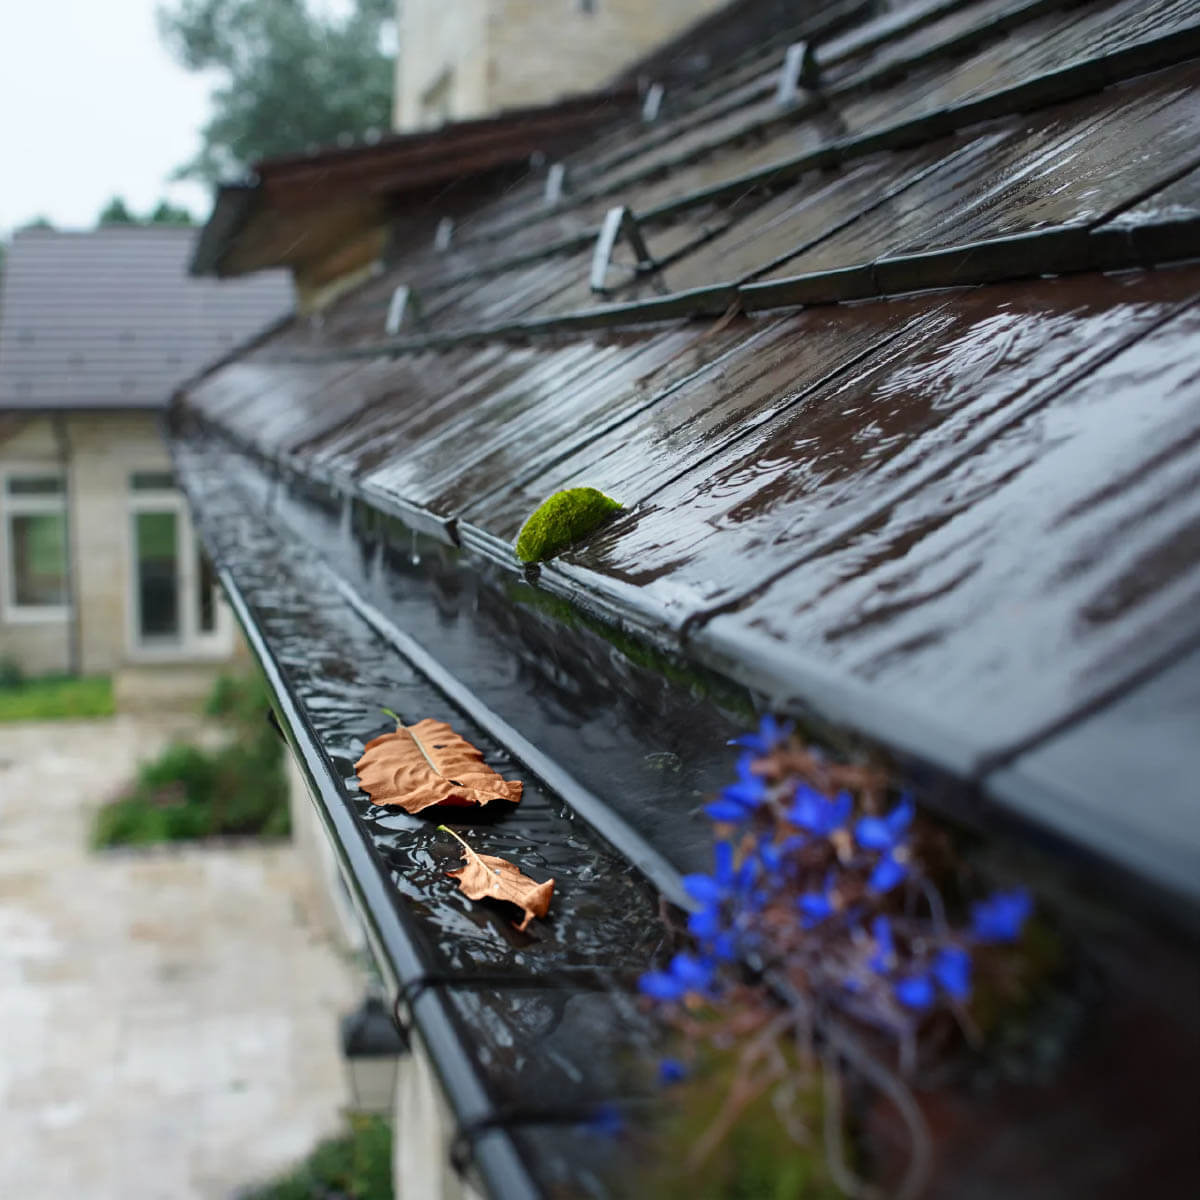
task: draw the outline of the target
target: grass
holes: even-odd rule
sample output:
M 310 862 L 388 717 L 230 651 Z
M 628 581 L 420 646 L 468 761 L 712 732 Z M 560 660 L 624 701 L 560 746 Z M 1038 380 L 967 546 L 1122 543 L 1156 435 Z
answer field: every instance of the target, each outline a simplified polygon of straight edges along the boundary
M 284 837 L 290 833 L 287 783 L 283 768 L 283 746 L 269 723 L 267 693 L 259 676 L 242 679 L 220 677 L 207 703 L 206 713 L 225 727 L 228 739 L 218 749 L 207 749 L 184 742 L 173 742 L 156 758 L 142 765 L 127 793 L 98 811 L 92 836 L 95 848 L 196 840 L 220 836 Z
M 29 680 L 9 679 L 0 680 L 0 721 L 35 721 L 55 719 L 111 716 L 115 710 L 111 677 L 98 675 L 83 677 L 53 676 Z
M 386 1200 L 393 1200 L 391 1167 L 392 1149 L 392 1130 L 387 1122 L 376 1116 L 351 1115 L 349 1129 L 345 1135 L 321 1143 L 310 1156 L 287 1175 L 262 1187 L 242 1193 L 242 1200 Z

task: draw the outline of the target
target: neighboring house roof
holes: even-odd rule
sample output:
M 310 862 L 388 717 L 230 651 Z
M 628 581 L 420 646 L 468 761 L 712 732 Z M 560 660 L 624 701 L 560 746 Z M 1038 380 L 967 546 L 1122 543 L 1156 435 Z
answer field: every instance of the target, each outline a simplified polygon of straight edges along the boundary
M 291 311 L 291 283 L 282 271 L 230 283 L 191 278 L 186 270 L 198 231 L 184 228 L 114 225 L 85 233 L 34 228 L 16 232 L 9 249 L 0 296 L 0 409 L 162 409 L 178 386 L 208 364 L 235 351 Z
M 596 829 L 668 896 L 679 896 L 678 873 L 706 868 L 707 828 L 698 806 L 719 775 L 713 750 L 734 708 L 718 687 L 890 752 L 923 799 L 975 827 L 1020 831 L 1025 874 L 1039 845 L 1055 847 L 1056 872 L 1089 862 L 1115 896 L 1146 895 L 1186 925 L 1200 910 L 1200 739 L 1200 488 L 1200 163 L 1200 0 L 913 0 L 795 54 L 771 41 L 672 96 L 655 122 L 629 122 L 565 159 L 570 188 L 547 210 L 542 171 L 457 223 L 450 247 L 434 248 L 432 220 L 403 229 L 390 268 L 310 321 L 298 321 L 189 388 L 177 412 L 175 454 L 201 526 L 273 678 L 318 793 L 359 863 L 365 907 L 395 935 L 397 984 L 430 1004 L 411 1016 L 457 1081 L 465 1050 L 438 1042 L 451 1010 L 473 1031 L 493 1021 L 547 1096 L 612 1094 L 629 1101 L 629 1085 L 605 1071 L 641 1035 L 630 1014 L 581 1023 L 583 1047 L 561 1040 L 561 1074 L 542 1057 L 529 976 L 553 978 L 560 1009 L 595 998 L 572 968 L 619 975 L 652 939 L 647 903 L 613 887 Z M 561 869 L 599 862 L 565 879 L 579 908 L 532 946 L 482 938 L 428 874 L 446 853 L 431 827 L 370 808 L 347 770 L 380 705 L 464 723 L 495 761 L 523 760 L 579 823 L 535 806 L 475 830 L 485 850 L 513 844 Z M 593 1161 L 546 1112 L 506 1111 L 514 1083 L 489 1056 L 450 1098 L 497 1194 L 549 1192 L 555 1143 Z M 510 547 L 523 518 L 552 491 L 578 484 L 605 489 L 628 511 L 537 571 L 523 572 Z M 1011 1195 L 1011 1180 L 1076 1169 L 1071 1163 L 1013 1166 L 1030 1142 L 988 1160 L 941 1154 L 937 1195 Z M 1064 1194 L 1127 1191 L 1142 1169 L 1127 1125 L 1089 1132 L 1114 1151 L 1103 1182 L 1058 1179 Z M 1153 1158 L 1168 1158 L 1170 1111 L 1156 1103 Z M 501 1127 L 537 1184 L 512 1183 Z M 634 216 L 651 258 L 607 234 L 632 231 L 619 210 Z M 395 328 L 401 287 L 421 299 Z M 1179 1075 L 1169 1055 L 1155 1060 L 1178 1095 Z M 590 937 L 570 924 L 586 911 Z
M 477 192 L 482 180 L 515 166 L 523 168 L 532 155 L 546 156 L 577 143 L 581 136 L 612 124 L 636 105 L 637 91 L 627 84 L 604 93 L 573 98 L 553 104 L 509 111 L 495 116 L 452 123 L 435 130 L 385 136 L 376 142 L 267 159 L 254 164 L 250 182 L 226 184 L 219 189 L 214 210 L 195 248 L 192 269 L 196 274 L 236 275 L 284 264 L 300 270 L 363 230 L 383 229 L 401 204 L 410 206 L 435 197 L 445 207 L 457 188 Z

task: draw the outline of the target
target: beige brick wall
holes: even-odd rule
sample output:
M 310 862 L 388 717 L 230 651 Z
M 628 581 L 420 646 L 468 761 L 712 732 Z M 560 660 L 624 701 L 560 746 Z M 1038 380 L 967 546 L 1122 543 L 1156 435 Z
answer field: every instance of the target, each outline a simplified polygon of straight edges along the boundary
M 416 129 L 433 123 L 421 97 L 432 98 L 441 80 L 449 80 L 449 117 L 460 119 L 509 108 L 550 102 L 562 96 L 592 90 L 618 73 L 623 67 L 725 4 L 728 0 L 593 0 L 593 11 L 586 12 L 580 0 L 400 0 L 400 52 L 397 63 L 395 128 Z
M 490 101 L 495 109 L 549 102 L 559 97 L 597 88 L 631 63 L 717 8 L 723 7 L 727 0 L 594 0 L 594 12 L 584 13 L 578 0 L 491 0 L 489 47 L 492 67 Z
M 6 529 L 0 528 L 0 658 L 14 660 L 27 674 L 44 674 L 66 671 L 68 664 L 68 626 L 64 620 L 38 620 L 34 622 L 6 621 L 3 598 L 8 593 Z M 58 470 L 59 453 L 51 422 L 43 418 L 29 418 L 6 425 L 7 436 L 0 443 L 0 474 L 9 467 Z M 4 519 L 4 496 L 0 492 L 0 520 Z
M 399 48 L 395 89 L 394 126 L 404 131 L 442 123 L 429 106 L 439 100 L 436 94 L 445 82 L 447 110 L 444 117 L 461 120 L 488 112 L 487 10 L 490 0 L 399 0 Z
M 155 413 L 75 413 L 66 415 L 64 425 L 70 452 L 70 535 L 74 558 L 74 586 L 81 667 L 84 673 L 107 673 L 147 663 L 147 657 L 132 644 L 132 593 L 133 537 L 129 477 L 135 471 L 167 471 L 171 466 Z M 68 669 L 70 622 L 62 620 L 28 622 L 14 619 L 0 607 L 0 658 L 11 657 L 30 675 Z M 0 470 L 13 467 L 60 467 L 59 451 L 50 417 L 30 417 L 0 442 Z M 233 655 L 213 657 L 189 652 L 159 654 L 154 661 L 170 675 L 170 663 L 204 662 L 210 665 L 230 661 L 240 653 L 238 639 L 233 639 Z M 0 494 L 0 521 L 4 520 L 4 496 Z M 0 572 L 8 571 L 7 561 L 2 562 Z

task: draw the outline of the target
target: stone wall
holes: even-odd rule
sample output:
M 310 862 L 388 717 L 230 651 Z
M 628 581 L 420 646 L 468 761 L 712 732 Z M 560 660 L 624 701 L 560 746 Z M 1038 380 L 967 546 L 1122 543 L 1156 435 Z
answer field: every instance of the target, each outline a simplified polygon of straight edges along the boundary
M 140 652 L 133 639 L 133 530 L 129 476 L 136 471 L 167 472 L 171 466 L 156 414 L 133 412 L 66 413 L 61 424 L 69 451 L 69 535 L 73 551 L 74 614 L 69 618 L 33 619 L 9 612 L 0 598 L 0 659 L 13 658 L 29 676 L 69 670 L 72 623 L 77 641 L 82 673 L 108 673 L 134 667 L 166 667 L 167 684 L 156 689 L 157 699 L 170 704 L 170 666 L 197 662 L 213 670 L 244 654 L 236 637 L 227 638 L 223 647 L 147 653 Z M 0 443 L 0 474 L 8 468 L 61 470 L 60 446 L 51 417 L 38 415 L 6 425 L 6 436 Z M 0 522 L 5 520 L 5 496 L 0 492 Z M 0 579 L 9 569 L 6 554 L 0 564 Z M 195 680 L 190 676 L 189 696 L 195 689 Z
M 395 128 L 407 130 L 437 125 L 442 118 L 461 119 L 516 107 L 547 103 L 566 95 L 589 91 L 605 83 L 624 67 L 725 4 L 728 0 L 590 0 L 457 0 L 400 0 L 400 52 L 397 62 Z M 444 112 L 437 111 L 444 97 Z
M 487 29 L 488 0 L 399 0 L 399 46 L 395 89 L 394 126 L 401 131 L 436 126 L 446 119 L 459 120 L 484 114 L 489 108 Z M 445 112 L 437 112 L 438 105 L 444 98 Z

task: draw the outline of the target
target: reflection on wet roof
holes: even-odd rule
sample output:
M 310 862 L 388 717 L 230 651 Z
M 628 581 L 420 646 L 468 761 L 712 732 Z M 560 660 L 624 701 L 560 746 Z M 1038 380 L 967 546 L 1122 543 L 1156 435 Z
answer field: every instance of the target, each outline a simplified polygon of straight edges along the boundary
M 624 146 L 609 140 L 566 161 L 590 182 L 556 212 L 519 202 L 523 185 L 475 217 L 449 255 L 420 247 L 309 325 L 302 321 L 192 389 L 188 407 L 242 442 L 500 559 L 527 512 L 556 487 L 587 483 L 615 493 L 631 511 L 543 574 L 545 582 L 665 641 L 720 662 L 778 696 L 789 693 L 788 680 L 839 678 L 850 696 L 869 684 L 907 715 L 867 731 L 969 776 L 1052 728 L 1124 678 L 1137 676 L 1161 648 L 1140 626 L 1161 605 L 1166 644 L 1200 633 L 1172 596 L 1196 570 L 1182 535 L 1144 544 L 1146 580 L 1096 628 L 1088 616 L 1115 581 L 1102 571 L 1079 589 L 1016 567 L 1033 539 L 1049 563 L 1077 556 L 1085 522 L 1049 519 L 1007 539 L 984 532 L 1026 528 L 1025 480 L 1036 478 L 1019 437 L 1056 413 L 1079 414 L 1089 374 L 1122 381 L 1109 429 L 1147 388 L 1162 402 L 1160 438 L 1184 437 L 1192 397 L 1184 365 L 1193 327 L 1179 314 L 1200 292 L 1193 269 L 1032 281 L 1044 268 L 1138 266 L 1197 253 L 1200 2 L 1122 0 L 1067 9 L 1041 3 L 908 4 L 890 19 L 893 36 L 872 40 L 843 29 L 814 92 L 761 124 L 775 45 L 671 107 Z M 1010 109 L 951 133 L 932 121 L 923 143 L 854 155 L 773 184 L 757 176 L 738 193 L 647 222 L 645 234 L 663 269 L 623 286 L 614 267 L 617 332 L 572 332 L 578 315 L 605 310 L 587 290 L 591 246 L 531 258 L 524 249 L 559 234 L 568 213 L 588 229 L 615 193 L 637 213 L 760 167 L 984 94 L 1014 95 Z M 639 323 L 672 313 L 672 294 L 701 295 L 700 312 L 766 306 L 908 290 L 907 297 L 708 322 Z M 1089 503 L 1100 449 L 1046 458 L 1065 510 Z M 401 279 L 421 279 L 423 324 L 388 342 L 382 325 L 391 291 Z M 1118 82 L 1099 69 L 1070 99 L 1020 88 L 1101 61 L 1118 64 Z M 1161 369 L 1185 371 L 1164 396 L 1138 345 L 1164 347 Z M 1133 490 L 1113 496 L 1115 530 L 1139 513 Z M 956 294 L 939 289 L 975 271 L 997 283 Z M 1006 605 L 1018 607 L 1025 632 L 1014 642 L 1004 636 Z M 685 139 L 704 136 L 713 147 L 698 161 Z M 470 228 L 491 242 L 480 259 Z
M 1200 741 L 1189 736 L 1200 693 L 1200 366 L 1200 83 L 1200 0 L 1100 0 L 1082 5 L 1006 0 L 915 0 L 817 39 L 818 76 L 781 106 L 774 91 L 792 28 L 707 79 L 668 90 L 657 121 L 638 120 L 565 158 L 567 189 L 554 207 L 544 202 L 544 166 L 461 222 L 448 249 L 434 250 L 431 225 L 398 230 L 396 255 L 378 277 L 194 384 L 177 413 L 180 466 L 228 575 L 258 597 L 258 621 L 317 701 L 332 685 L 304 659 L 307 580 L 298 579 L 276 615 L 263 599 L 288 557 L 277 544 L 247 550 L 247 521 L 218 484 L 229 464 L 303 551 L 334 562 L 349 594 L 418 636 L 429 657 L 558 761 L 577 753 L 587 787 L 600 793 L 611 770 L 621 819 L 670 868 L 692 870 L 702 843 L 697 806 L 717 767 L 696 747 L 721 742 L 722 719 L 666 690 L 655 700 L 626 681 L 583 698 L 578 671 L 610 681 L 604 654 L 576 661 L 518 613 L 544 605 L 565 643 L 581 623 L 651 648 L 786 710 L 815 711 L 890 750 L 953 798 L 965 820 L 991 805 L 1193 903 L 1200 899 L 1194 790 Z M 498 948 L 452 904 L 428 905 L 436 846 L 402 819 L 363 811 L 377 852 L 433 937 L 431 963 L 450 976 L 472 964 L 522 977 L 528 1007 L 474 979 L 445 998 L 453 1020 L 481 1030 L 481 1066 L 500 1103 L 548 1066 L 522 1050 L 544 1025 L 582 1104 L 638 1091 L 613 1062 L 579 1064 L 571 1057 L 586 1034 L 636 1054 L 637 1023 L 620 1032 L 588 975 L 609 952 L 618 972 L 657 937 L 641 893 L 602 846 L 586 843 L 598 879 L 621 892 L 637 919 L 627 941 L 589 909 L 598 944 Z M 553 490 L 600 486 L 627 511 L 527 579 L 510 551 L 521 521 Z M 601 297 L 589 285 L 596 231 L 611 205 L 627 205 L 656 261 L 649 270 L 618 243 Z M 528 822 L 511 833 L 530 854 L 558 811 L 553 787 L 531 790 Z M 343 768 L 364 733 L 329 703 L 318 733 Z M 519 1148 L 552 1181 L 558 1164 L 537 1113 L 526 1113 Z M 649 734 L 702 760 L 654 783 Z M 420 294 L 421 319 L 388 335 L 385 314 L 398 285 Z M 571 993 L 541 994 L 537 954 L 579 980 Z M 603 725 L 587 715 L 627 686 L 638 703 Z M 336 651 L 369 675 L 371 650 L 357 641 Z M 1145 778 L 1145 799 L 1132 815 L 1127 796 Z M 371 686 L 354 682 L 356 713 Z

